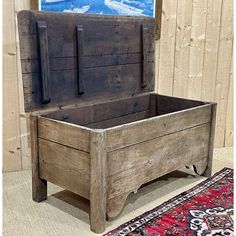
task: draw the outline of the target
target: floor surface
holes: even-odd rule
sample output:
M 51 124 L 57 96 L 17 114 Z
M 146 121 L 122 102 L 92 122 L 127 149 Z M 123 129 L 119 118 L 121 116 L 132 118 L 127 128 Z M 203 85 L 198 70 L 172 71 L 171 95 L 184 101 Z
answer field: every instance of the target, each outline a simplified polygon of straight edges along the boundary
M 3 173 L 3 235 L 8 236 L 83 236 L 98 235 L 91 232 L 89 226 L 89 221 L 88 210 L 83 203 L 78 207 L 80 201 L 77 201 L 76 196 L 54 185 L 49 184 L 48 189 L 48 198 L 45 202 L 37 203 L 33 202 L 31 198 L 31 171 L 23 171 L 19 172 Z M 155 207 L 163 202 L 195 185 L 206 178 L 200 176 L 196 176 L 191 169 L 187 170 L 184 168 L 179 171 L 173 172 L 140 189 L 137 194 L 131 194 L 128 198 L 124 209 L 121 215 L 116 219 L 106 223 L 106 232 Z M 225 167 L 233 168 L 233 148 L 214 149 L 213 170 L 214 173 Z

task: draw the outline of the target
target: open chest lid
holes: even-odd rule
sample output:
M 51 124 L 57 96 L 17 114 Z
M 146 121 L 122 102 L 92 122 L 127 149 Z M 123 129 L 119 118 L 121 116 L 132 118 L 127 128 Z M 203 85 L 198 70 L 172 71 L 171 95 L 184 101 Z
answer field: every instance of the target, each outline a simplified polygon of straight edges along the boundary
M 154 72 L 154 46 L 155 19 L 148 17 L 132 17 L 78 14 L 68 13 L 50 13 L 34 11 L 21 11 L 18 15 L 18 22 L 20 46 L 23 84 L 25 108 L 26 112 L 41 110 L 45 108 L 53 108 L 90 101 L 108 100 L 132 96 L 137 94 L 149 92 L 154 90 L 155 73 Z

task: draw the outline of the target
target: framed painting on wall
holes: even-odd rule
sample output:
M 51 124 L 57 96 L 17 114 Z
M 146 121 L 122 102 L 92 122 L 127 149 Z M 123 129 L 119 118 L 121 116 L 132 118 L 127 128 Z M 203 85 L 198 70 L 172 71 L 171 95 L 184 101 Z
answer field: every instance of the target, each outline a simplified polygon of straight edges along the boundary
M 39 10 L 46 11 L 69 12 L 79 13 L 98 14 L 104 14 L 134 16 L 148 16 L 155 17 L 155 0 L 39 0 L 39 7 L 38 5 Z

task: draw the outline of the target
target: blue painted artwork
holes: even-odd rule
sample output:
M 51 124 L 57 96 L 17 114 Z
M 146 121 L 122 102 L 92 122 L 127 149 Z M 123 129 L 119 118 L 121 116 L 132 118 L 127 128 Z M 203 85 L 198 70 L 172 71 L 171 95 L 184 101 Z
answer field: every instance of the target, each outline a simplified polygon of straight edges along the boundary
M 43 11 L 71 12 L 77 13 L 100 14 L 125 15 L 136 16 L 154 16 L 155 12 L 155 0 L 39 0 L 39 9 Z

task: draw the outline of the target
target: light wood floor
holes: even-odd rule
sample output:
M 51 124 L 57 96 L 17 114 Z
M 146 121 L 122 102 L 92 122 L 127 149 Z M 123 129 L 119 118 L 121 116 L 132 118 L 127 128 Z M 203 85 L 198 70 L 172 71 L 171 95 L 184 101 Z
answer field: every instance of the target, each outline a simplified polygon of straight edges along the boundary
M 49 198 L 45 201 L 40 203 L 33 202 L 31 198 L 31 175 L 29 171 L 7 173 L 3 174 L 3 235 L 6 236 L 77 236 L 97 235 L 90 232 L 89 225 L 89 217 L 86 212 L 87 208 L 81 205 L 82 210 L 78 208 L 78 202 L 76 198 L 67 192 L 60 192 L 63 190 L 55 185 L 49 184 L 48 189 Z M 194 175 L 192 171 L 184 169 L 174 172 L 161 178 L 154 182 L 140 189 L 137 194 L 130 195 L 126 201 L 126 205 L 120 217 L 117 219 L 107 223 L 107 231 L 108 231 L 129 220 L 151 209 L 174 196 L 202 181 L 205 178 Z M 225 167 L 229 167 L 233 168 L 233 148 L 223 148 L 214 150 L 213 173 Z M 73 205 L 66 203 L 70 201 Z

